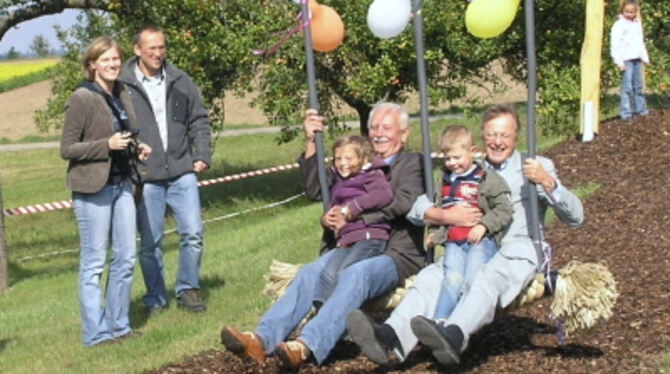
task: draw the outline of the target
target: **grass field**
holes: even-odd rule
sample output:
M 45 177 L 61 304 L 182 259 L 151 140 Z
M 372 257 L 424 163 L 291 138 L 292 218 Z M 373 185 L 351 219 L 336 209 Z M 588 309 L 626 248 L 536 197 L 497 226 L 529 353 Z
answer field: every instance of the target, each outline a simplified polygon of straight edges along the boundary
M 233 324 L 242 328 L 252 328 L 270 303 L 261 293 L 264 283 L 263 276 L 273 258 L 289 262 L 306 262 L 316 257 L 321 231 L 318 221 L 322 205 L 299 198 L 287 204 L 225 219 L 220 217 L 246 209 L 257 208 L 299 194 L 302 190 L 297 170 L 202 187 L 203 215 L 207 222 L 201 280 L 209 311 L 194 316 L 177 309 L 172 291 L 170 308 L 164 313 L 150 320 L 143 314 L 141 300 L 144 287 L 140 270 L 136 267 L 131 306 L 131 324 L 142 336 L 117 345 L 85 348 L 81 345 L 79 310 L 77 298 L 78 244 L 75 220 L 71 210 L 6 218 L 10 264 L 10 290 L 0 297 L 0 373 L 140 373 L 209 349 L 220 349 L 219 330 L 223 324 Z M 66 162 L 60 159 L 58 149 L 0 153 L 2 190 L 6 208 L 70 198 L 64 186 Z M 302 146 L 300 139 L 277 147 L 273 135 L 258 134 L 218 139 L 212 170 L 200 178 L 205 179 L 294 162 Z M 165 239 L 165 260 L 168 286 L 174 285 L 178 242 L 178 235 L 170 234 Z M 435 139 L 447 123 L 463 122 L 476 129 L 477 119 L 433 121 L 431 138 Z M 420 150 L 420 133 L 417 123 L 413 123 L 410 149 Z M 541 139 L 537 148 L 543 149 L 554 143 L 556 139 Z M 59 254 L 35 259 L 26 258 L 53 253 Z M 174 221 L 168 217 L 167 229 L 174 228 Z M 328 136 L 327 145 L 333 140 Z
M 141 298 L 144 289 L 140 270 L 136 268 L 131 309 L 132 326 L 144 335 L 121 345 L 89 348 L 82 348 L 76 286 L 78 263 L 78 240 L 73 214 L 70 210 L 32 215 L 6 218 L 10 264 L 10 290 L 0 298 L 0 372 L 23 373 L 86 373 L 92 370 L 113 373 L 142 372 L 210 348 L 219 348 L 218 331 L 225 322 L 250 328 L 269 304 L 269 300 L 261 295 L 264 274 L 273 258 L 291 262 L 306 262 L 316 256 L 321 231 L 318 221 L 322 205 L 300 198 L 284 205 L 228 219 L 216 220 L 227 214 L 260 207 L 301 193 L 299 172 L 295 170 L 215 185 L 202 189 L 204 220 L 215 220 L 206 224 L 205 247 L 202 268 L 202 283 L 209 310 L 206 314 L 194 315 L 178 310 L 173 301 L 168 312 L 150 320 L 142 313 Z M 64 184 L 66 164 L 59 156 L 58 149 L 0 153 L 4 201 L 6 208 L 70 198 Z M 213 168 L 203 179 L 294 162 L 302 146 L 299 140 L 280 146 L 275 145 L 274 135 L 259 134 L 220 139 L 217 145 Z M 169 285 L 174 284 L 178 237 L 171 233 L 166 239 L 165 260 Z M 411 148 L 419 149 L 420 133 L 415 127 Z M 23 259 L 55 252 L 60 254 L 36 259 Z M 443 121 L 434 124 L 436 134 L 444 125 Z M 174 228 L 174 222 L 168 217 L 167 229 Z

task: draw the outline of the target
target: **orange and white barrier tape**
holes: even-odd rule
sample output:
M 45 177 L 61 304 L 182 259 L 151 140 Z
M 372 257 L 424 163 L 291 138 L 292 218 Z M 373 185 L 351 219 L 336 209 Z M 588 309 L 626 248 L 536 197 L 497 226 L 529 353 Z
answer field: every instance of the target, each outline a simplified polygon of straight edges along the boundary
M 220 183 L 234 181 L 251 177 L 265 175 L 277 172 L 289 170 L 294 169 L 299 167 L 298 163 L 289 164 L 275 167 L 266 168 L 248 172 L 222 177 L 201 181 L 197 184 L 200 186 L 207 186 Z
M 4 215 L 7 216 L 23 215 L 39 213 L 65 209 L 70 209 L 74 206 L 72 200 L 66 200 L 62 201 L 32 205 L 21 207 L 8 209 L 4 210 Z
M 252 177 L 260 176 L 288 170 L 299 168 L 299 163 L 294 163 L 273 167 L 260 169 L 258 170 L 205 180 L 198 182 L 198 187 L 207 186 L 220 183 L 235 181 Z M 5 216 L 12 216 L 33 214 L 73 208 L 73 203 L 71 199 L 62 201 L 31 205 L 15 208 L 6 209 L 3 212 Z M 434 152 L 430 154 L 432 158 L 443 158 L 444 154 L 440 152 Z
M 220 183 L 235 181 L 252 177 L 264 175 L 294 169 L 299 167 L 299 163 L 295 163 L 267 168 L 216 178 L 205 180 L 198 182 L 198 186 L 207 186 Z M 73 208 L 73 204 L 72 200 L 67 200 L 63 201 L 38 204 L 3 210 L 4 216 L 12 216 L 33 214 L 46 212 Z

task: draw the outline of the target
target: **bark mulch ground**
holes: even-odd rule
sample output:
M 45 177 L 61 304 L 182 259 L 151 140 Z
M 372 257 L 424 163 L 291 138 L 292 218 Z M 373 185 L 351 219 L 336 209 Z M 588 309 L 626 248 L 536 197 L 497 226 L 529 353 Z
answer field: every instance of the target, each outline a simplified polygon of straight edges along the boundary
M 586 332 L 577 332 L 560 345 L 557 339 L 555 323 L 549 316 L 549 298 L 517 310 L 500 313 L 492 323 L 474 336 L 459 366 L 443 367 L 434 360 L 427 349 L 418 347 L 406 362 L 380 367 L 361 355 L 354 343 L 340 342 L 323 366 L 305 365 L 300 373 L 440 373 L 444 372 L 465 373 L 624 373 L 657 372 L 664 353 L 670 351 L 670 199 L 668 192 L 670 182 L 670 110 L 658 110 L 645 117 L 627 121 L 615 120 L 601 124 L 599 135 L 589 144 L 575 139 L 564 142 L 544 154 L 556 163 L 563 185 L 573 189 L 593 182 L 599 186 L 596 192 L 585 200 L 586 221 L 580 228 L 569 228 L 561 224 L 551 224 L 547 231 L 547 238 L 554 251 L 554 267 L 558 268 L 574 259 L 585 262 L 604 261 L 615 276 L 620 294 L 611 319 Z M 281 373 L 276 359 L 270 358 L 262 367 L 243 361 L 222 349 L 203 352 L 184 361 L 161 368 L 154 373 Z

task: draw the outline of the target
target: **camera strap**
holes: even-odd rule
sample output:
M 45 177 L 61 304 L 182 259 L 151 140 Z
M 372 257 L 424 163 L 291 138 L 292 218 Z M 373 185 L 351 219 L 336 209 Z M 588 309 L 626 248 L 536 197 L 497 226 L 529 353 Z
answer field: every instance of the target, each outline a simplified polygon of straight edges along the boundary
M 123 103 L 120 98 L 109 94 L 102 89 L 96 82 L 89 81 L 85 81 L 80 84 L 80 87 L 83 87 L 99 94 L 103 97 L 115 118 L 116 122 L 115 126 L 117 131 L 128 131 L 131 129 L 129 119 Z M 114 91 L 117 91 L 118 86 L 115 82 Z

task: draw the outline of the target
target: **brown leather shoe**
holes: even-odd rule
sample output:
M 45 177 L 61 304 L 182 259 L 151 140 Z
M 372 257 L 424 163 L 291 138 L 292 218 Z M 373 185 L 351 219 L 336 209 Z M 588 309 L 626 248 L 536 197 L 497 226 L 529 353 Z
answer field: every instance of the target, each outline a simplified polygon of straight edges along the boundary
M 242 358 L 250 358 L 259 364 L 264 363 L 266 355 L 261 339 L 253 332 L 241 332 L 231 326 L 224 326 L 221 332 L 221 341 L 228 351 Z
M 299 340 L 283 342 L 275 347 L 275 353 L 282 363 L 284 367 L 296 370 L 307 360 L 310 352 L 309 348 Z

